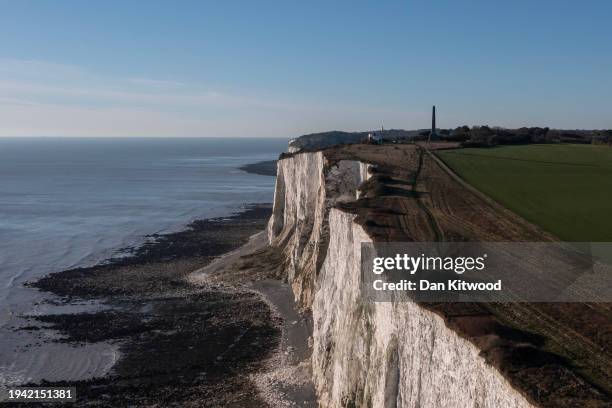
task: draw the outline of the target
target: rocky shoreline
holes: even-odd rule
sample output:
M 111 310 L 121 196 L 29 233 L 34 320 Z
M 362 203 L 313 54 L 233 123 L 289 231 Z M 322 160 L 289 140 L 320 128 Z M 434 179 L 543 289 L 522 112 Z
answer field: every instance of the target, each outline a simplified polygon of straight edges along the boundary
M 245 165 L 238 169 L 254 174 L 272 176 L 276 176 L 277 170 L 277 160 L 272 160 L 268 161 L 262 161 Z
M 121 357 L 106 377 L 74 382 L 42 382 L 47 386 L 71 385 L 77 388 L 77 403 L 69 406 L 221 406 L 251 407 L 266 405 L 255 388 L 252 378 L 277 348 L 281 339 L 281 322 L 264 299 L 257 292 L 219 281 L 195 285 L 187 279 L 188 275 L 220 256 L 245 244 L 252 235 L 264 229 L 271 212 L 270 204 L 250 204 L 242 211 L 227 217 L 195 221 L 182 231 L 154 237 L 131 255 L 88 268 L 79 268 L 51 274 L 30 285 L 36 288 L 56 294 L 66 303 L 85 300 L 98 300 L 112 308 L 94 313 L 45 315 L 31 318 L 31 330 L 37 325 L 59 331 L 62 336 L 57 341 L 78 345 L 95 342 L 111 342 L 119 345 Z

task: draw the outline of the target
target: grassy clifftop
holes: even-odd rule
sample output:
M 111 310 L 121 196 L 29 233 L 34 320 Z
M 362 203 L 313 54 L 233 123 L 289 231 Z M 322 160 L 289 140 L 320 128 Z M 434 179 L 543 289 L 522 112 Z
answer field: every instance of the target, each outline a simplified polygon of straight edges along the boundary
M 605 146 L 583 145 L 528 145 L 440 151 L 438 155 L 465 180 L 513 211 L 566 241 L 612 241 L 612 148 Z

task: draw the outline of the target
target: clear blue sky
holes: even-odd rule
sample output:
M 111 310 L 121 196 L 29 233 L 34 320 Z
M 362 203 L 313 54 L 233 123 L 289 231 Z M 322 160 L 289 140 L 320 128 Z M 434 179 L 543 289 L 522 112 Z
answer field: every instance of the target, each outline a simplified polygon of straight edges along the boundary
M 612 1 L 517 0 L 513 1 L 287 1 L 11 1 L 0 1 L 0 135 L 141 136 L 293 136 L 314 131 L 373 129 L 383 124 L 388 128 L 420 128 L 428 126 L 431 104 L 438 105 L 440 127 L 480 124 L 509 126 L 536 125 L 569 128 L 612 128 Z

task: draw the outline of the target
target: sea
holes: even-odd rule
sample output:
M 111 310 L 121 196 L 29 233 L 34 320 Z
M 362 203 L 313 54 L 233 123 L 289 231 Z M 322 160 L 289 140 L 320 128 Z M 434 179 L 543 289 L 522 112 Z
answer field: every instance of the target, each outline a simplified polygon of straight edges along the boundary
M 0 385 L 13 385 L 42 380 L 74 380 L 104 375 L 119 357 L 116 345 L 99 343 L 74 347 L 51 341 L 57 334 L 45 330 L 39 333 L 13 329 L 27 325 L 27 317 L 43 314 L 87 311 L 104 306 L 90 303 L 62 306 L 50 295 L 23 285 L 49 273 L 79 266 L 88 266 L 121 254 L 120 249 L 137 246 L 151 234 L 177 231 L 194 219 L 226 216 L 241 209 L 247 203 L 272 202 L 275 177 L 250 174 L 238 169 L 242 165 L 277 158 L 287 147 L 288 140 L 275 138 L 83 138 L 41 137 L 37 138 L 0 138 Z

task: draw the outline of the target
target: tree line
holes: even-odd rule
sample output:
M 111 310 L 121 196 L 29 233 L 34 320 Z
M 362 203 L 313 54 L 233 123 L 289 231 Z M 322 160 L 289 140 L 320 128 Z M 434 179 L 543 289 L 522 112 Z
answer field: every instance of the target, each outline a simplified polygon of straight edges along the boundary
M 438 133 L 438 139 L 449 141 L 459 142 L 465 147 L 484 147 L 502 145 L 544 143 L 570 143 L 593 144 L 604 144 L 612 146 L 612 129 L 604 130 L 573 130 L 551 129 L 547 127 L 523 127 L 515 129 L 511 129 L 498 127 L 480 126 L 475 126 L 469 127 L 464 125 L 453 129 L 441 129 Z

